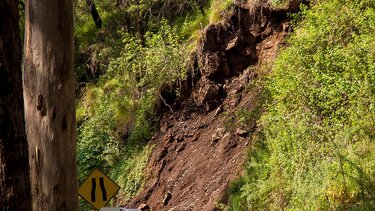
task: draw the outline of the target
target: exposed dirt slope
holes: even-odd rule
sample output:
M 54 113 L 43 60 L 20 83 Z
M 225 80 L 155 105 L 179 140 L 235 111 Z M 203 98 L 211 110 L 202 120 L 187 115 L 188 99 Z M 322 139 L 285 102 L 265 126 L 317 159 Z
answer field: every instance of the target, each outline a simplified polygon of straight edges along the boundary
M 257 78 L 256 65 L 273 59 L 280 43 L 290 29 L 286 13 L 296 9 L 291 7 L 280 10 L 270 9 L 266 1 L 260 1 L 251 7 L 245 2 L 239 2 L 232 13 L 225 22 L 209 26 L 204 30 L 201 43 L 196 54 L 195 70 L 190 71 L 184 93 L 185 99 L 174 102 L 173 112 L 168 109 L 162 116 L 160 124 L 160 132 L 153 137 L 151 141 L 156 146 L 148 164 L 148 177 L 144 190 L 129 202 L 125 207 L 137 207 L 141 204 L 147 204 L 154 210 L 214 210 L 219 202 L 224 196 L 229 182 L 237 177 L 245 160 L 246 150 L 251 143 L 252 132 L 256 130 L 255 120 L 251 128 L 242 128 L 234 123 L 228 126 L 226 119 L 232 115 L 240 108 L 244 108 L 251 112 L 259 103 L 262 88 L 250 85 L 252 80 Z

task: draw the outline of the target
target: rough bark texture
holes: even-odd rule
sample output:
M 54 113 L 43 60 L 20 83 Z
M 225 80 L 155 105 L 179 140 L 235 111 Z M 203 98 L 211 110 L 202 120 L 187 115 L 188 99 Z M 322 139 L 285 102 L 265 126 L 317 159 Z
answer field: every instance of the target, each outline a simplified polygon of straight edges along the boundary
M 0 211 L 10 210 L 14 211 L 31 209 L 30 177 L 28 159 L 28 150 L 25 131 L 24 120 L 24 114 L 22 92 L 21 54 L 21 42 L 19 29 L 18 0 L 1 0 L 0 3 Z
M 78 210 L 78 204 L 76 170 L 76 150 L 74 94 L 73 49 L 73 0 L 54 1 L 46 0 L 28 0 L 26 7 L 26 26 L 25 55 L 24 92 L 26 119 L 26 128 L 29 145 L 33 200 L 33 209 L 38 211 L 51 210 L 67 210 L 71 211 Z
M 18 1 L 6 1 L 2 0 L 0 3 L 0 210 L 31 210 L 31 204 L 30 177 L 28 151 L 25 130 L 25 125 L 23 105 L 22 90 L 21 55 L 21 42 L 18 24 L 19 17 L 18 14 Z

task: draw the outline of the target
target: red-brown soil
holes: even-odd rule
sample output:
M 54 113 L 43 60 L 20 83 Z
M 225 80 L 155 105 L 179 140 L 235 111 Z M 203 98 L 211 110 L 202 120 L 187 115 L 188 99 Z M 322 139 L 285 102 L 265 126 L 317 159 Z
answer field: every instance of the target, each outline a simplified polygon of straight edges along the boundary
M 236 128 L 225 128 L 225 115 L 230 115 L 238 105 L 251 110 L 256 103 L 258 92 L 246 93 L 242 83 L 233 84 L 233 81 L 239 81 L 238 77 L 229 83 L 229 91 L 234 94 L 224 100 L 223 105 L 213 111 L 209 112 L 197 107 L 192 103 L 186 102 L 182 109 L 173 113 L 167 113 L 162 117 L 160 132 L 152 139 L 152 143 L 156 145 L 155 149 L 150 159 L 148 166 L 150 177 L 143 192 L 129 203 L 129 207 L 137 207 L 143 203 L 147 203 L 155 210 L 213 210 L 223 195 L 230 181 L 237 177 L 245 158 L 245 153 L 251 139 L 247 134 L 240 135 L 236 134 Z M 250 78 L 248 70 L 244 78 Z
M 269 8 L 265 8 L 263 3 L 253 9 L 239 6 L 233 15 L 227 19 L 229 24 L 238 26 L 229 28 L 242 33 L 229 33 L 228 28 L 218 24 L 209 26 L 211 31 L 206 30 L 203 36 L 204 44 L 200 46 L 197 54 L 201 63 L 197 65 L 199 70 L 198 79 L 194 81 L 187 98 L 178 103 L 173 112 L 169 109 L 163 113 L 160 123 L 160 131 L 149 141 L 156 146 L 149 160 L 146 174 L 148 175 L 143 191 L 127 203 L 125 207 L 137 207 L 141 204 L 148 204 L 154 211 L 165 210 L 217 210 L 217 205 L 225 196 L 228 186 L 240 173 L 246 157 L 247 150 L 251 144 L 252 136 L 257 126 L 255 121 L 245 128 L 235 122 L 228 122 L 238 109 L 242 108 L 252 113 L 259 104 L 263 87 L 255 85 L 252 81 L 258 80 L 259 66 L 272 60 L 276 54 L 278 46 L 290 29 L 289 22 L 285 15 L 278 12 L 274 14 Z M 238 61 L 250 59 L 247 63 L 250 67 L 241 70 L 242 66 Z M 251 34 L 251 38 L 246 38 L 247 31 Z M 204 61 L 208 59 L 217 59 L 217 61 Z M 240 55 L 241 59 L 237 60 L 236 55 Z M 257 55 L 248 55 L 249 52 Z M 223 61 L 228 63 L 222 65 Z

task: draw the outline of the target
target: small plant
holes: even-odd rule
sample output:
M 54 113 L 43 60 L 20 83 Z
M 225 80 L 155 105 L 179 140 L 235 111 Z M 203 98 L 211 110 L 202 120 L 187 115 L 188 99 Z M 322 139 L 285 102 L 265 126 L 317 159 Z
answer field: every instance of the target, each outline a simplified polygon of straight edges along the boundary
M 211 4 L 209 22 L 210 24 L 217 23 L 224 19 L 229 15 L 230 15 L 232 11 L 230 10 L 232 9 L 234 4 L 233 1 L 234 0 L 223 0 L 225 1 L 217 0 L 213 0 Z

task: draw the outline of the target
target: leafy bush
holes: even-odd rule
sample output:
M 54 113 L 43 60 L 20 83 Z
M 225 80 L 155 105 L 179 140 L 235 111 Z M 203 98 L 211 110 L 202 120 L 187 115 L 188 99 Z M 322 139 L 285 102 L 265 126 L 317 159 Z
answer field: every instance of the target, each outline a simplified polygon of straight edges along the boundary
M 169 84 L 185 78 L 185 71 L 189 56 L 184 44 L 177 35 L 176 29 L 167 25 L 166 21 L 162 21 L 159 32 L 155 33 L 150 32 L 145 35 L 146 41 L 144 46 L 133 36 L 122 32 L 124 47 L 119 57 L 111 61 L 106 74 L 101 77 L 98 82 L 87 86 L 83 98 L 78 107 L 77 118 L 80 125 L 78 129 L 78 169 L 81 182 L 93 168 L 99 167 L 105 172 L 110 173 L 122 188 L 120 193 L 125 200 L 138 192 L 142 186 L 144 169 L 152 148 L 147 142 L 153 133 L 158 119 L 154 112 L 154 104 L 159 95 L 159 89 L 165 84 Z M 122 140 L 118 131 L 130 126 L 126 140 Z
M 292 210 L 375 209 L 375 63 L 375 2 L 371 0 L 332 0 L 330 1 L 320 1 L 309 10 L 303 12 L 304 19 L 297 27 L 289 42 L 289 46 L 280 52 L 266 86 L 272 97 L 272 102 L 267 107 L 267 111 L 261 118 L 262 132 L 252 148 L 246 168 L 246 174 L 242 179 L 242 187 L 233 197 L 236 203 L 245 204 L 252 210 Z

